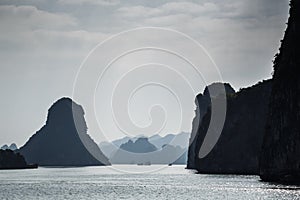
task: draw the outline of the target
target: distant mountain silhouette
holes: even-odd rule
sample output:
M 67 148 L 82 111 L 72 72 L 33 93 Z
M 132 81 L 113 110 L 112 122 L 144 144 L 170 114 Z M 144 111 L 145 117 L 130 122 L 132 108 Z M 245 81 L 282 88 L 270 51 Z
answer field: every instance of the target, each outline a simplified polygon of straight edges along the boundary
M 1 149 L 1 150 L 5 150 L 9 149 L 9 146 L 6 144 L 2 146 Z
M 87 133 L 87 126 L 84 117 L 84 111 L 82 107 L 74 102 L 69 98 L 63 98 L 55 102 L 48 111 L 48 114 L 46 124 L 29 139 L 24 146 L 23 146 L 18 150 L 25 158 L 28 163 L 37 163 L 42 166 L 82 166 L 105 165 L 110 164 L 107 158 L 103 154 L 95 142 L 90 137 Z
M 189 150 L 189 167 L 196 169 L 201 173 L 242 174 L 258 174 L 258 161 L 260 149 L 262 143 L 265 124 L 267 116 L 269 100 L 272 84 L 271 79 L 257 84 L 251 87 L 243 89 L 236 93 L 232 93 L 232 90 L 227 96 L 227 109 L 225 123 L 220 138 L 210 153 L 205 157 L 200 159 L 198 155 L 209 125 L 211 116 L 211 110 L 209 106 L 201 121 L 200 125 L 197 130 L 192 129 L 196 135 L 194 141 L 193 140 L 195 146 Z M 197 110 L 201 105 L 201 97 L 197 105 Z M 190 152 L 194 152 L 191 155 Z
M 260 159 L 260 176 L 262 180 L 267 181 L 300 184 L 300 100 L 300 29 L 300 0 L 291 0 L 290 16 L 288 22 L 288 26 L 280 48 L 280 53 L 276 57 L 274 63 L 273 85 L 270 100 L 268 117 Z
M 111 153 L 110 161 L 114 164 L 141 164 L 145 163 L 158 164 L 186 164 L 187 150 L 182 148 L 179 146 L 174 146 L 166 144 L 167 145 L 163 145 L 161 149 L 158 149 L 152 144 L 148 141 L 148 138 L 139 138 L 134 142 L 131 140 L 124 144 L 115 152 Z M 142 145 L 145 145 L 146 148 L 142 148 Z M 154 151 L 152 150 L 157 149 Z
M 18 149 L 17 145 L 14 143 L 12 143 L 9 147 L 10 150 L 14 150 L 13 151 Z
M 151 136 L 149 139 L 150 142 L 155 145 L 158 149 L 162 148 L 162 146 L 167 144 L 175 146 L 179 146 L 182 148 L 187 148 L 189 139 L 189 133 L 181 132 L 183 133 L 175 134 L 169 134 L 163 137 L 162 137 L 158 135 Z
M 149 162 L 157 164 L 168 164 L 172 163 L 177 164 L 186 164 L 187 158 L 187 153 L 189 134 L 183 132 L 178 134 L 169 134 L 163 137 L 157 134 L 149 137 L 146 142 L 145 136 L 137 137 L 126 137 L 110 142 L 102 142 L 98 145 L 104 153 L 110 160 L 114 164 L 137 164 L 139 160 L 140 163 Z M 147 155 L 142 154 L 147 152 Z
M 163 146 L 170 143 L 174 138 L 176 136 L 173 134 L 168 134 L 164 136 L 163 137 L 159 135 L 155 135 L 149 138 L 149 141 L 155 145 L 158 149 L 161 149 L 162 147 Z
M 1 148 L 0 153 L 0 169 L 22 169 L 33 168 L 37 168 L 37 165 L 28 165 L 25 160 L 23 156 L 18 153 L 16 153 L 13 151 L 9 149 L 3 150 Z
M 134 142 L 131 140 L 130 140 L 126 143 L 122 144 L 120 147 L 120 149 L 130 152 L 135 153 L 147 153 L 156 151 L 158 149 L 155 146 L 148 141 L 148 138 L 147 138 L 141 137 L 143 138 L 139 138 Z
M 103 153 L 109 158 L 110 158 L 112 153 L 117 151 L 120 147 L 123 144 L 128 142 L 130 140 L 135 141 L 140 137 L 129 137 L 127 136 L 120 139 L 115 140 L 111 142 L 104 141 L 99 143 L 99 146 Z
M 7 150 L 8 149 L 14 151 L 18 149 L 16 144 L 14 143 L 13 143 L 9 146 L 6 144 L 1 147 L 1 150 Z
M 114 145 L 118 147 L 119 147 L 123 144 L 129 141 L 130 139 L 134 141 L 138 138 L 136 137 L 131 137 L 125 136 L 127 137 L 124 137 L 120 139 L 115 140 L 111 143 Z

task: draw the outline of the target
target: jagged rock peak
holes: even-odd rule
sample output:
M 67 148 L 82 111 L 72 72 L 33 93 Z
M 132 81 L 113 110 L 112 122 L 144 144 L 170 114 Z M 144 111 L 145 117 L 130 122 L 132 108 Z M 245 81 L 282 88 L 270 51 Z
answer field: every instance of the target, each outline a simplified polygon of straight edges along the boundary
M 148 138 L 144 137 L 140 137 L 134 142 L 131 140 L 128 141 L 128 142 L 121 145 L 120 148 L 124 150 L 129 152 L 140 153 L 146 153 L 155 151 L 158 149 L 153 144 L 149 142 Z
M 47 120 L 46 124 L 53 123 L 64 123 L 68 120 L 79 118 L 78 120 L 83 120 L 85 119 L 81 119 L 84 114 L 85 114 L 83 108 L 72 100 L 72 99 L 67 97 L 63 97 L 55 102 L 49 109 L 48 112 Z
M 226 94 L 230 94 L 235 93 L 235 91 L 229 83 L 225 83 L 215 82 L 217 83 L 213 83 L 206 87 L 205 88 L 204 92 L 203 93 L 204 96 L 208 96 L 215 97 L 219 95 L 224 93 L 224 89 L 226 93 Z
M 50 166 L 78 166 L 101 165 L 108 165 L 110 164 L 108 160 L 103 154 L 97 145 L 87 133 L 87 125 L 84 116 L 84 111 L 82 107 L 74 102 L 72 99 L 64 97 L 55 102 L 49 109 L 46 124 L 30 138 L 24 146 L 20 148 L 19 152 L 25 156 L 26 161 L 33 163 L 38 163 L 39 165 Z

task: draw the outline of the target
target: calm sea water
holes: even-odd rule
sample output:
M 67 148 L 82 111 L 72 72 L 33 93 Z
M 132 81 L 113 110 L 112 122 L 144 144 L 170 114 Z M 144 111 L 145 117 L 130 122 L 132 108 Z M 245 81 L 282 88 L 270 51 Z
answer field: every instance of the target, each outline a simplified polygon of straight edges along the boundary
M 141 199 L 145 200 L 164 199 L 241 199 L 246 200 L 267 199 L 300 199 L 300 188 L 295 186 L 287 186 L 264 183 L 259 181 L 259 177 L 255 176 L 210 175 L 203 175 L 195 174 L 191 171 L 184 169 L 184 166 L 151 166 L 117 165 L 119 166 L 101 167 L 63 168 L 41 168 L 33 170 L 10 170 L 0 171 L 0 200 L 9 199 Z

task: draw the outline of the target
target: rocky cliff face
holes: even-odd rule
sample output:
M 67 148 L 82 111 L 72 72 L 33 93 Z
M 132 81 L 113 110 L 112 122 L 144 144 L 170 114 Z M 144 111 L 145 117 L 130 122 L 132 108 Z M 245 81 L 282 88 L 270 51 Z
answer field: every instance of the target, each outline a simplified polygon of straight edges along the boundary
M 191 156 L 194 156 L 194 168 L 198 170 L 201 173 L 220 173 L 224 174 L 228 173 L 233 174 L 258 174 L 258 160 L 260 148 L 262 143 L 267 114 L 269 98 L 271 90 L 271 81 L 269 80 L 258 84 L 249 88 L 243 89 L 239 92 L 235 93 L 227 93 L 227 108 L 225 124 L 220 138 L 215 146 L 207 156 L 201 159 L 198 156 L 202 144 L 210 122 L 211 113 L 209 106 L 206 114 L 204 116 L 197 132 L 196 131 L 195 145 L 194 149 L 188 150 L 195 152 L 189 156 L 189 161 Z
M 293 182 L 300 183 L 300 114 L 300 80 L 299 76 L 300 72 L 300 0 L 292 0 L 291 3 L 290 16 L 287 29 L 280 49 L 280 53 L 276 56 L 274 63 L 274 70 L 272 94 L 271 94 L 268 118 L 267 122 L 265 135 L 260 158 L 260 177 L 266 181 Z
M 211 102 L 210 96 L 215 97 L 216 96 L 220 95 L 220 91 L 217 88 L 224 87 L 227 94 L 231 94 L 235 93 L 234 89 L 228 84 L 216 83 L 214 83 L 205 88 L 205 89 L 203 93 L 196 96 L 195 103 L 196 105 L 195 116 L 192 123 L 192 130 L 191 135 L 189 141 L 188 155 L 187 166 L 188 169 L 196 169 L 195 161 L 196 153 L 196 143 L 198 136 L 199 128 L 201 124 L 203 117 L 207 112 L 208 107 L 210 106 Z M 209 94 L 209 90 L 210 90 L 212 94 L 211 95 Z
M 69 98 L 62 98 L 53 104 L 49 110 L 46 124 L 29 139 L 25 145 L 18 150 L 25 158 L 28 163 L 36 163 L 43 166 L 79 166 L 102 165 L 110 164 L 108 160 L 102 153 L 97 145 L 90 137 L 87 133 L 87 126 L 84 117 L 84 112 L 81 106 L 75 103 Z

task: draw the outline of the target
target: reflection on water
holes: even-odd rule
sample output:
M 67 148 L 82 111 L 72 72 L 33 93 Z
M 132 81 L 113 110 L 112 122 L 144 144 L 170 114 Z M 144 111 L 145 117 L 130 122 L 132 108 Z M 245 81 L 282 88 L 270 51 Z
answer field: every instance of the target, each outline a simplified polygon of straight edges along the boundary
M 121 166 L 99 167 L 69 168 L 40 168 L 36 170 L 22 170 L 0 171 L 0 198 L 3 199 L 99 199 L 141 199 L 145 200 L 150 199 L 244 199 L 254 200 L 259 199 L 300 199 L 300 187 L 271 184 L 258 181 L 260 177 L 254 176 L 214 175 L 207 175 L 195 174 L 191 171 L 184 169 L 184 166 L 173 166 L 169 167 L 161 166 L 151 166 L 119 165 Z M 124 171 L 130 171 L 130 173 L 124 173 Z M 149 173 L 141 173 L 145 171 Z

